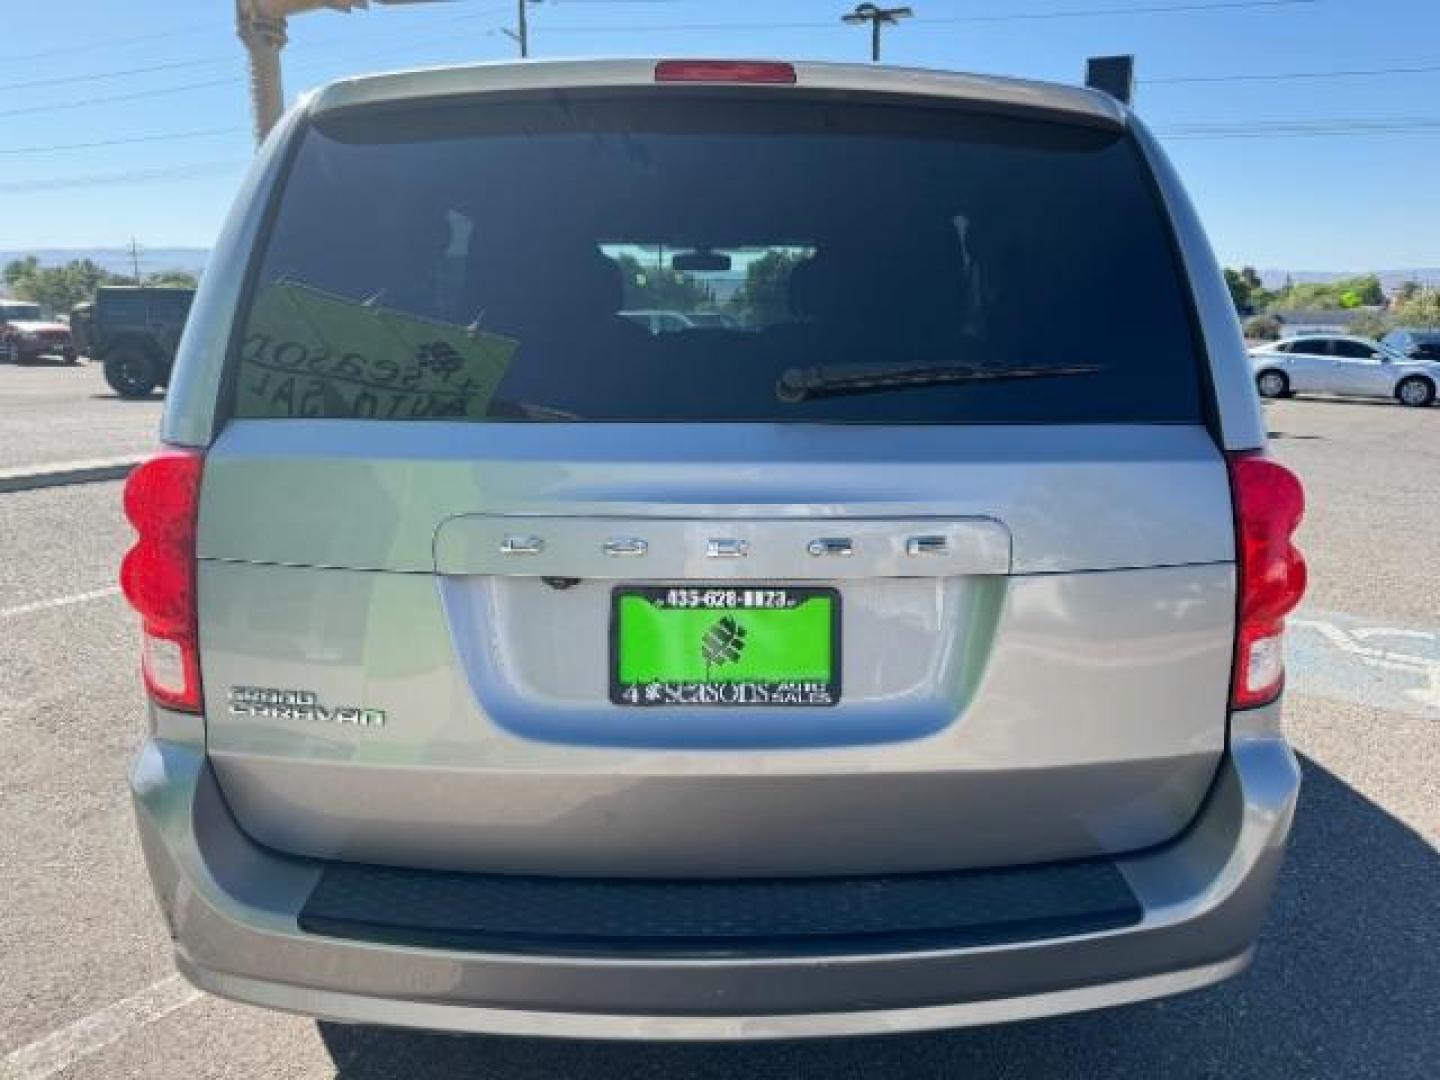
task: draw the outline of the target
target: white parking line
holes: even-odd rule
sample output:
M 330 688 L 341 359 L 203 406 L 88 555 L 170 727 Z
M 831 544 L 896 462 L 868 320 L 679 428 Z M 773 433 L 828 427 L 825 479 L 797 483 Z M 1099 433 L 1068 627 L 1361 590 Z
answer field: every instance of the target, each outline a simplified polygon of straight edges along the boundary
M 132 1032 L 198 1000 L 203 994 L 178 975 L 172 975 L 135 994 L 81 1019 L 7 1055 L 0 1065 L 0 1080 L 45 1080 L 63 1071 L 81 1059 L 93 1054 L 118 1041 Z
M 0 609 L 0 619 L 5 619 L 105 598 L 119 594 L 120 590 L 118 586 L 111 586 L 86 592 L 39 601 L 8 608 Z

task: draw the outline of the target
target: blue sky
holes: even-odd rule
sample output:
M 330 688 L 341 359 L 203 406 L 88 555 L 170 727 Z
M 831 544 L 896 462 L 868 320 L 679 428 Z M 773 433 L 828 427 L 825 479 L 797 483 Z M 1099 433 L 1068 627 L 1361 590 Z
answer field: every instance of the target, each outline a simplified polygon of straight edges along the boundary
M 1300 270 L 1396 269 L 1440 266 L 1440 0 L 911 0 L 917 18 L 885 34 L 885 60 L 889 63 L 1078 81 L 1088 54 L 1136 53 L 1139 110 L 1160 134 L 1188 184 L 1223 261 Z M 209 245 L 251 151 L 244 61 L 227 0 L 5 0 L 0 25 L 0 248 L 120 246 L 133 235 L 146 247 Z M 837 21 L 847 3 L 812 0 L 545 0 L 531 8 L 532 56 L 621 55 L 732 56 L 864 60 L 869 33 Z M 513 20 L 514 4 L 495 0 L 456 1 L 344 14 L 321 12 L 292 19 L 285 59 L 287 97 L 330 78 L 367 71 L 514 56 L 515 46 L 497 29 Z M 144 142 L 63 150 L 41 148 L 136 138 Z M 1309 133 L 1280 137 L 1274 124 Z

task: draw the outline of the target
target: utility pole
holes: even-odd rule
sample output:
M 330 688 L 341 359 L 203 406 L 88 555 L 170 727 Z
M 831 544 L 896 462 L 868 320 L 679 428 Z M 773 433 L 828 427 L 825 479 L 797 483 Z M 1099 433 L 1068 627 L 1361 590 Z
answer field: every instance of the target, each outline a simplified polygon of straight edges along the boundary
M 529 52 L 527 5 L 531 3 L 539 3 L 541 0 L 517 0 L 517 29 L 513 31 L 507 27 L 501 27 L 502 32 L 516 42 L 519 47 L 519 54 L 521 58 L 528 58 Z
M 913 10 L 909 7 L 882 8 L 871 2 L 858 3 L 852 11 L 841 16 L 842 22 L 852 25 L 861 25 L 868 22 L 871 27 L 871 62 L 879 62 L 881 54 L 881 31 L 883 25 L 896 25 L 901 19 L 913 17 Z
M 138 246 L 135 238 L 131 236 L 129 247 L 132 259 L 132 267 L 136 287 L 142 285 L 140 274 L 138 256 Z

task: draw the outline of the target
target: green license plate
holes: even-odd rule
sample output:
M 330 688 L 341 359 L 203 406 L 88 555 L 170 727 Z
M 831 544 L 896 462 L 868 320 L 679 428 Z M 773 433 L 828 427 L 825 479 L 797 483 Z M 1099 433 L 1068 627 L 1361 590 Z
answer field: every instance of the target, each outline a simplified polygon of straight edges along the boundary
M 775 586 L 696 587 L 682 586 L 618 586 L 612 591 L 610 700 L 617 705 L 645 707 L 706 706 L 830 706 L 840 700 L 840 596 L 834 588 Z

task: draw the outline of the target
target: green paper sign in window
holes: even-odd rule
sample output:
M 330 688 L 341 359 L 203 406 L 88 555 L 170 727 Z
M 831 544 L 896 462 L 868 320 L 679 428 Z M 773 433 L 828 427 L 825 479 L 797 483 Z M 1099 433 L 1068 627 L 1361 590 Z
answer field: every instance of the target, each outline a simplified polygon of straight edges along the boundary
M 484 419 L 518 344 L 512 339 L 333 295 L 310 287 L 283 281 L 263 287 L 252 304 L 240 353 L 235 415 L 242 418 Z

